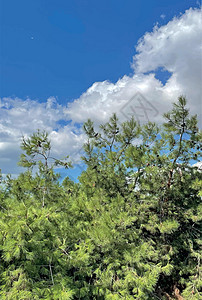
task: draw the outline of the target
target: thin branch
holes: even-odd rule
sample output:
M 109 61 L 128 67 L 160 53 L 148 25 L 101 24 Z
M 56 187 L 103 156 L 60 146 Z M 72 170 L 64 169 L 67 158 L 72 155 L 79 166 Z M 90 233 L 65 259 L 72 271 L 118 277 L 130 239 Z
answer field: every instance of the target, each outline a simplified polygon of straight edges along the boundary
M 49 262 L 49 266 L 51 277 L 52 283 L 54 286 L 54 281 L 53 276 L 51 264 Z

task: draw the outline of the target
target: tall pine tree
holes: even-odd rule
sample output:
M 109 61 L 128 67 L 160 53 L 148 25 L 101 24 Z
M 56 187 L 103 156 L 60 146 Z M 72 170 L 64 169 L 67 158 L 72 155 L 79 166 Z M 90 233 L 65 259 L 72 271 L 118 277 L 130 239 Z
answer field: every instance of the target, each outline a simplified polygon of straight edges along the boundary
M 80 176 L 78 185 L 67 178 L 61 184 L 54 170 L 56 166 L 71 167 L 67 158 L 60 160 L 51 157 L 51 145 L 47 133 L 39 131 L 28 138 L 23 138 L 22 145 L 24 152 L 21 157 L 20 164 L 28 169 L 16 179 L 8 178 L 2 185 L 0 193 L 0 299 L 138 299 L 142 300 L 167 299 L 201 299 L 201 218 L 202 214 L 201 197 L 201 172 L 192 164 L 200 160 L 201 142 L 201 133 L 197 126 L 197 117 L 189 115 L 185 97 L 180 97 L 170 112 L 164 115 L 165 123 L 160 127 L 151 122 L 140 127 L 133 118 L 119 125 L 117 117 L 114 113 L 107 123 L 100 125 L 99 132 L 95 131 L 93 122 L 89 119 L 83 126 L 88 139 L 84 147 L 85 153 L 83 159 L 87 167 Z

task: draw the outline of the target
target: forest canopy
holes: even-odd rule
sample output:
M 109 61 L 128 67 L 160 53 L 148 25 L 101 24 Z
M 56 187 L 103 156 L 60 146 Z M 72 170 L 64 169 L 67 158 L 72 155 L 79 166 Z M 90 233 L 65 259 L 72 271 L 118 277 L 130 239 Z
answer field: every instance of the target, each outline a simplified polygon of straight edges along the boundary
M 57 167 L 69 168 L 72 166 L 68 156 L 60 160 L 51 156 L 51 142 L 46 132 L 39 130 L 27 138 L 23 138 L 21 147 L 23 151 L 19 164 L 26 170 L 14 179 L 9 176 L 5 179 L 1 178 L 0 205 L 0 299 L 10 300 L 33 299 L 138 299 L 142 300 L 169 299 L 201 299 L 202 280 L 201 275 L 201 221 L 202 217 L 201 190 L 202 180 L 201 171 L 192 165 L 200 160 L 202 135 L 197 125 L 197 116 L 190 116 L 185 97 L 181 96 L 173 106 L 172 110 L 164 115 L 165 121 L 162 126 L 149 122 L 141 127 L 133 118 L 119 125 L 117 115 L 113 114 L 107 123 L 100 125 L 100 129 L 97 133 L 93 123 L 90 119 L 82 126 L 88 138 L 83 147 L 85 153 L 82 159 L 86 165 L 86 170 L 82 172 L 77 184 L 68 177 L 61 182 L 57 173 Z

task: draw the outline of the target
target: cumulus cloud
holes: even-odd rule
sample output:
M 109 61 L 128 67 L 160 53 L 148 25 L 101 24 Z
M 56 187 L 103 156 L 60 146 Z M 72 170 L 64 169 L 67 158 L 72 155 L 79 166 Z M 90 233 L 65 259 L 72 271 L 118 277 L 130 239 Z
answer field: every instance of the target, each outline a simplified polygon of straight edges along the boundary
M 114 111 L 118 114 L 120 121 L 124 121 L 132 115 L 141 123 L 151 121 L 162 122 L 162 114 L 170 108 L 172 103 L 181 95 L 186 95 L 189 102 L 191 113 L 197 113 L 200 123 L 201 119 L 200 111 L 201 107 L 201 52 L 202 48 L 201 33 L 201 10 L 191 8 L 181 15 L 176 17 L 167 24 L 161 27 L 155 26 L 152 32 L 146 34 L 137 42 L 136 53 L 133 58 L 132 68 L 134 72 L 132 76 L 125 75 L 115 83 L 106 81 L 96 82 L 81 96 L 65 106 L 59 105 L 53 96 L 42 103 L 30 99 L 24 100 L 20 99 L 2 98 L 0 104 L 0 162 L 3 173 L 17 173 L 16 161 L 19 157 L 20 136 L 28 135 L 39 128 L 47 130 L 50 134 L 55 155 L 71 155 L 75 158 L 85 139 L 79 125 L 91 117 L 97 127 L 101 122 L 106 122 Z M 169 72 L 170 77 L 165 83 L 159 80 L 157 75 L 159 70 Z
M 22 136 L 31 134 L 39 128 L 44 129 L 51 132 L 53 128 L 58 120 L 62 118 L 62 107 L 57 104 L 54 98 L 49 98 L 45 103 L 41 103 L 28 99 L 24 101 L 24 100 L 17 98 L 13 99 L 9 98 L 3 98 L 0 102 L 0 160 L 1 168 L 3 173 L 15 173 L 19 171 L 17 167 L 16 163 L 19 158 L 20 152 L 20 141 Z
M 133 58 L 133 62 L 132 67 L 134 71 L 134 76 L 124 76 L 114 84 L 106 81 L 94 83 L 79 99 L 68 105 L 66 112 L 68 118 L 82 123 L 87 116 L 98 122 L 105 121 L 111 112 L 120 112 L 121 108 L 139 91 L 151 104 L 157 108 L 159 113 L 153 121 L 161 121 L 161 116 L 177 98 L 180 94 L 187 95 L 192 113 L 198 113 L 200 108 L 201 96 L 201 52 L 202 48 L 201 31 L 201 11 L 198 9 L 189 9 L 185 14 L 175 18 L 166 25 L 159 27 L 156 25 L 151 33 L 146 33 L 138 42 L 136 49 L 137 54 Z M 161 69 L 169 72 L 171 76 L 168 81 L 164 84 L 156 78 L 155 72 Z
M 163 88 L 163 90 L 167 95 L 171 91 L 175 91 L 186 95 L 190 102 L 191 109 L 196 113 L 199 111 L 201 103 L 202 81 L 202 75 L 201 64 L 202 58 L 201 19 L 201 11 L 198 9 L 189 9 L 186 13 L 179 18 L 175 18 L 166 25 L 159 28 L 156 26 L 152 33 L 146 33 L 138 43 L 136 49 L 138 53 L 134 57 L 133 67 L 136 74 L 150 72 L 154 72 L 161 67 L 165 70 L 170 72 L 172 75 Z

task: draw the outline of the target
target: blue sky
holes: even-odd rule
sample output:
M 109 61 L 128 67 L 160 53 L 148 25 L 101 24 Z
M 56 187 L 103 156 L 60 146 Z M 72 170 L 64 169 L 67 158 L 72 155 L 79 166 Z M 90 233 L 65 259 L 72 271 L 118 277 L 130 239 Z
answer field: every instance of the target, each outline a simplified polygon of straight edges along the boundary
M 124 74 L 131 74 L 130 62 L 134 53 L 134 47 L 140 37 L 147 31 L 151 31 L 155 23 L 165 24 L 174 16 L 184 12 L 188 8 L 197 6 L 196 1 L 160 1 L 148 0 L 150 1 L 118 0 L 99 1 L 91 0 L 70 1 L 64 0 L 53 1 L 36 0 L 32 1 L 22 0 L 1 0 L 1 54 L 0 58 L 1 74 L 1 97 L 16 96 L 22 98 L 30 97 L 42 101 L 50 96 L 58 97 L 59 104 L 77 98 L 96 81 L 109 80 L 114 83 Z
M 149 116 L 151 121 L 162 123 L 162 114 L 170 108 L 172 103 L 182 94 L 187 96 L 191 113 L 198 113 L 199 124 L 201 120 L 201 74 L 202 42 L 201 13 L 198 1 L 158 1 L 110 0 L 106 1 L 86 0 L 78 1 L 56 0 L 36 0 L 32 1 L 24 0 L 0 0 L 1 25 L 0 30 L 0 167 L 4 174 L 10 173 L 16 175 L 21 171 L 17 165 L 20 154 L 20 143 L 22 135 L 28 136 L 39 128 L 48 131 L 53 145 L 53 155 L 58 156 L 69 155 L 74 160 L 79 158 L 80 150 L 85 140 L 85 136 L 81 129 L 83 123 L 89 118 L 94 121 L 96 128 L 99 124 L 107 121 L 114 111 L 118 114 L 120 121 L 124 121 L 130 114 L 131 98 L 135 108 L 138 100 L 136 95 L 142 95 L 146 103 L 155 108 L 156 113 Z M 74 178 L 80 173 L 79 168 L 72 173 Z M 126 106 L 126 113 L 122 113 Z

